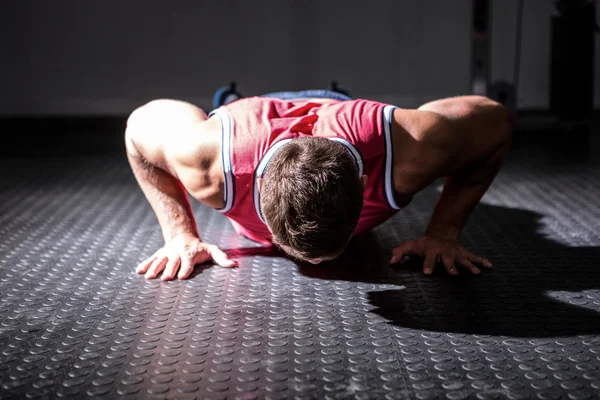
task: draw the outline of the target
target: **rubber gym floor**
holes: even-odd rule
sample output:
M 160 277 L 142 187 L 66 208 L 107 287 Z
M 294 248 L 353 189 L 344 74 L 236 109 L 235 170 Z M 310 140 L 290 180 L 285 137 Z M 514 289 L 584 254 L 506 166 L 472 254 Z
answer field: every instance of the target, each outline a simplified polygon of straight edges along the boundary
M 451 278 L 440 269 L 430 278 L 420 272 L 418 259 L 393 266 L 387 265 L 392 247 L 422 234 L 439 193 L 440 181 L 424 191 L 402 212 L 370 233 L 352 240 L 347 252 L 336 261 L 316 266 L 292 261 L 276 249 L 264 248 L 237 236 L 223 215 L 193 202 L 201 237 L 226 249 L 241 262 L 238 269 L 198 266 L 190 280 L 165 282 L 147 279 L 134 273 L 134 266 L 161 246 L 162 238 L 155 216 L 135 181 L 121 148 L 120 122 L 84 123 L 33 122 L 11 121 L 20 151 L 2 150 L 0 188 L 0 398 L 257 399 L 600 399 L 600 165 L 597 126 L 587 132 L 558 131 L 552 127 L 519 133 L 504 168 L 470 219 L 461 240 L 468 249 L 493 261 L 494 268 L 477 277 L 465 273 Z M 44 132 L 51 127 L 71 132 L 48 139 Z

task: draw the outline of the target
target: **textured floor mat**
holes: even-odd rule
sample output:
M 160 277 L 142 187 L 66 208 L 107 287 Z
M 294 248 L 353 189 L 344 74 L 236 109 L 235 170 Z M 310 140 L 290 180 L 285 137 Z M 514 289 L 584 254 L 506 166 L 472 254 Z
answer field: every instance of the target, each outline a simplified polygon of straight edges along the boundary
M 189 281 L 148 281 L 133 272 L 135 265 L 159 247 L 162 239 L 154 216 L 122 157 L 117 158 L 2 160 L 0 166 L 4 176 L 0 185 L 0 398 L 100 397 L 202 399 L 224 398 L 433 399 L 495 398 L 588 399 L 600 397 L 600 166 L 581 163 L 534 163 L 526 157 L 511 159 L 473 215 L 462 240 L 467 248 L 491 259 L 496 268 L 475 278 L 464 273 L 453 279 L 440 270 L 432 278 L 421 275 L 417 260 L 389 268 L 387 261 L 393 246 L 422 233 L 438 194 L 435 186 L 422 193 L 408 208 L 370 234 L 354 239 L 347 253 L 334 262 L 317 266 L 294 263 L 279 252 L 237 237 L 222 215 L 194 204 L 202 238 L 225 248 L 240 260 L 240 268 L 198 267 Z

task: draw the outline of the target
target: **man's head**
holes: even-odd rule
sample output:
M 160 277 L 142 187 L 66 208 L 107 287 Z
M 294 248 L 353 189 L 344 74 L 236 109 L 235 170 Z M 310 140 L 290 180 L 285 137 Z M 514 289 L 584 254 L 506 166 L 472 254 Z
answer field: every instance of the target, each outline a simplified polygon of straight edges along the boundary
M 259 184 L 261 195 L 261 211 L 273 236 L 273 242 L 278 245 L 287 253 L 297 258 L 316 263 L 334 258 L 342 253 L 357 225 L 363 204 L 363 193 L 366 176 L 361 177 L 353 159 L 342 144 L 328 139 L 311 137 L 295 139 L 282 146 L 271 159 Z

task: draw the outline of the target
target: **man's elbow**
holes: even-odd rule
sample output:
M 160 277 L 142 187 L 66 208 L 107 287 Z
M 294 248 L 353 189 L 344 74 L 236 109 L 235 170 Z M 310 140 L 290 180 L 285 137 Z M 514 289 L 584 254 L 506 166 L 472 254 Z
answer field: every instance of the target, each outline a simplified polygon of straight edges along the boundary
M 129 116 L 127 120 L 126 125 L 124 137 L 127 155 L 131 157 L 141 157 L 141 153 L 139 152 L 137 144 L 141 138 L 140 136 L 141 132 L 140 125 L 144 115 L 146 106 L 144 105 L 134 110 Z
M 507 108 L 501 104 L 497 104 L 494 111 L 496 114 L 496 118 L 494 118 L 497 124 L 495 130 L 494 128 L 495 133 L 493 136 L 495 140 L 495 156 L 503 160 L 505 155 L 508 153 L 512 145 L 514 126 L 514 114 Z
M 124 137 L 125 145 L 126 152 L 129 157 L 139 155 L 131 134 L 129 128 L 126 128 Z

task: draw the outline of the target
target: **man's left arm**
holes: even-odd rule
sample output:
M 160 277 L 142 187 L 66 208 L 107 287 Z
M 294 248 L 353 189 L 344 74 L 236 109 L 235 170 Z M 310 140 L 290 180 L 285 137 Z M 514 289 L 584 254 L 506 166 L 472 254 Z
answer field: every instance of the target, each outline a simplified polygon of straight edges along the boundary
M 437 156 L 437 161 L 425 162 L 422 167 L 425 171 L 437 169 L 440 176 L 446 176 L 442 193 L 432 215 L 424 236 L 416 240 L 407 242 L 393 250 L 391 263 L 399 262 L 405 255 L 417 255 L 424 258 L 423 270 L 424 274 L 431 274 L 438 263 L 443 264 L 450 275 L 458 275 L 457 266 L 464 268 L 475 274 L 481 273 L 477 265 L 490 268 L 491 264 L 488 260 L 471 253 L 459 244 L 458 239 L 472 212 L 490 186 L 499 170 L 510 147 L 512 135 L 510 123 L 498 125 L 493 123 L 495 118 L 491 118 L 488 128 L 480 123 L 463 122 L 458 124 L 460 128 L 449 141 L 447 136 L 442 140 L 437 140 L 435 136 L 450 134 L 434 128 L 429 138 L 424 137 L 416 138 L 427 147 L 433 142 L 434 151 L 429 152 Z M 444 146 L 448 146 L 449 159 L 445 161 L 442 155 Z M 420 176 L 427 176 L 428 172 L 421 172 Z M 421 160 L 429 158 L 424 155 Z M 429 153 L 425 148 L 424 154 Z

